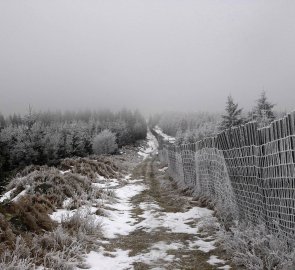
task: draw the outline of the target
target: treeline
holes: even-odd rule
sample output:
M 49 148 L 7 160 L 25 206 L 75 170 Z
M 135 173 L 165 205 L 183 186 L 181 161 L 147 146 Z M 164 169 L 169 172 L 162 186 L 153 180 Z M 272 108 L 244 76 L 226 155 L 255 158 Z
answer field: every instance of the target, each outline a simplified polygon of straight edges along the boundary
M 218 132 L 218 128 L 221 121 L 221 117 L 218 113 L 196 112 L 191 113 L 171 112 L 167 112 L 160 115 L 155 115 L 149 118 L 149 125 L 153 127 L 153 126 L 158 125 L 162 129 L 164 133 L 174 137 L 176 137 L 176 143 L 179 143 L 184 140 L 188 141 L 192 141 L 199 140 L 205 137 L 209 136 Z
M 104 139 L 108 133 L 103 131 L 108 130 L 112 139 L 115 135 L 116 144 L 119 147 L 126 145 L 135 143 L 137 140 L 146 138 L 147 130 L 146 122 L 143 116 L 137 111 L 133 112 L 128 110 L 123 110 L 117 113 L 108 111 L 92 112 L 88 111 L 80 112 L 48 112 L 34 113 L 30 109 L 27 114 L 23 116 L 15 114 L 7 117 L 0 116 L 0 183 L 6 173 L 18 168 L 31 164 L 43 165 L 41 164 L 54 164 L 60 159 L 75 156 L 83 157 L 93 153 L 93 144 L 94 140 L 99 141 L 97 137 L 100 133 Z
M 271 103 L 268 99 L 265 92 L 263 91 L 251 110 L 248 112 L 244 112 L 234 100 L 232 96 L 227 97 L 226 105 L 224 114 L 198 112 L 190 113 L 186 113 L 172 112 L 155 115 L 149 118 L 149 125 L 152 126 L 158 125 L 166 134 L 176 137 L 176 143 L 180 144 L 184 142 L 194 142 L 202 139 L 206 137 L 214 136 L 219 132 L 226 129 L 253 121 L 257 121 L 260 128 L 261 127 L 266 126 L 275 119 L 280 117 L 284 114 L 273 111 L 275 104 Z

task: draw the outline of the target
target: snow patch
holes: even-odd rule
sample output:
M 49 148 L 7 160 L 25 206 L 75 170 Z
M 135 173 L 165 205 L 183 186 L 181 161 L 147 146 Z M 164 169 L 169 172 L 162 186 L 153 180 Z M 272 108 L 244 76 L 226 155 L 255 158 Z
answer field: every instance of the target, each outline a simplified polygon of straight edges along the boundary
M 129 250 L 124 250 L 118 249 L 114 252 L 105 252 L 104 248 L 100 248 L 98 252 L 93 251 L 88 254 L 86 259 L 87 263 L 91 265 L 91 270 L 106 269 L 134 269 L 132 263 L 139 262 L 151 265 L 153 268 L 151 269 L 165 269 L 158 266 L 163 266 L 163 263 L 172 262 L 176 256 L 166 253 L 170 250 L 177 250 L 183 248 L 183 245 L 178 243 L 167 244 L 166 242 L 161 241 L 151 246 L 147 253 L 143 253 L 129 258 Z
M 174 233 L 179 233 L 196 234 L 199 229 L 191 227 L 188 223 L 200 218 L 212 215 L 213 211 L 205 208 L 194 207 L 186 212 L 182 212 L 170 213 L 160 212 L 161 208 L 157 204 L 153 203 L 141 203 L 140 207 L 144 212 L 140 217 L 145 219 L 137 225 L 139 228 L 143 228 L 146 232 L 150 232 L 158 229 L 163 227 Z
M 74 215 L 77 210 L 70 210 L 62 209 L 58 209 L 58 210 L 54 212 L 50 215 L 51 219 L 59 223 L 61 223 L 62 219 L 67 216 L 68 217 L 70 217 Z
M 63 205 L 62 207 L 65 208 L 69 207 L 69 205 L 73 202 L 73 198 L 67 198 L 68 199 L 64 200 Z
M 92 183 L 93 186 L 104 189 L 108 188 L 112 188 L 118 186 L 119 186 L 119 181 L 116 179 L 107 179 L 102 183 Z
M 13 189 L 5 193 L 0 197 L 0 201 L 1 203 L 6 200 L 10 200 L 11 196 L 11 195 L 16 189 L 17 188 L 13 188 Z
M 151 264 L 155 263 L 158 264 L 164 261 L 165 262 L 172 262 L 176 256 L 166 253 L 170 250 L 178 250 L 182 248 L 183 248 L 183 244 L 178 243 L 174 243 L 168 244 L 165 242 L 161 241 L 151 246 L 151 247 L 147 253 L 140 254 L 134 257 L 134 261 L 138 262 L 142 262 L 147 264 Z
M 106 269 L 104 270 L 121 269 L 133 269 L 132 264 L 133 260 L 128 255 L 129 251 L 128 250 L 126 251 L 118 249 L 114 252 L 110 252 L 104 253 L 104 249 L 100 247 L 100 251 L 98 252 L 91 251 L 87 256 L 87 263 L 92 267 L 88 268 L 91 270 Z
M 167 141 L 171 143 L 174 143 L 176 139 L 175 138 L 175 137 L 170 136 L 164 133 L 160 127 L 159 126 L 155 126 L 154 131 L 163 138 L 163 140 Z
M 64 171 L 60 170 L 59 172 L 63 175 L 67 173 L 71 172 L 71 170 L 68 170 Z M 73 167 L 72 165 L 71 167 Z
M 221 259 L 218 259 L 218 257 L 214 255 L 211 255 L 208 261 L 207 261 L 209 264 L 214 266 L 218 264 L 225 264 L 225 261 Z
M 147 147 L 145 148 L 141 147 L 139 153 L 138 151 L 138 155 L 142 156 L 145 159 L 152 155 L 154 155 L 158 153 L 158 149 L 159 145 L 157 140 L 155 136 L 152 134 L 150 130 L 148 130 L 147 137 Z
M 147 188 L 141 184 L 130 184 L 132 185 L 127 185 L 117 189 L 116 192 L 117 202 L 113 204 L 106 204 L 105 206 L 109 207 L 113 210 L 106 209 L 107 217 L 102 217 L 101 222 L 102 220 L 102 225 L 104 230 L 104 234 L 106 238 L 116 238 L 117 235 L 127 235 L 137 228 L 133 225 L 136 223 L 136 219 L 132 216 L 131 211 L 133 207 L 130 201 L 130 199 L 141 192 Z
M 161 172 L 165 172 L 168 168 L 169 167 L 165 167 L 161 169 L 158 170 Z
M 131 179 L 131 174 L 129 174 L 125 176 L 124 179 L 125 180 L 127 181 Z
M 211 241 L 207 242 L 201 239 L 199 239 L 193 242 L 189 242 L 189 245 L 191 249 L 195 249 L 196 248 L 201 251 L 205 253 L 207 253 L 215 249 L 216 247 L 214 246 L 215 242 L 216 241 Z
M 21 192 L 14 198 L 11 200 L 14 202 L 18 201 L 20 198 L 26 195 L 28 190 L 29 190 L 30 186 L 28 185 L 24 188 L 26 189 Z
M 227 265 L 223 266 L 221 266 L 216 269 L 219 269 L 227 270 L 231 269 L 231 266 Z
M 210 238 L 201 239 L 197 236 L 198 230 L 198 219 L 205 218 L 212 215 L 213 211 L 204 208 L 194 207 L 184 212 L 166 212 L 154 201 L 143 202 L 139 204 L 139 208 L 143 210 L 143 213 L 137 217 L 134 217 L 132 213 L 134 206 L 131 202 L 132 198 L 148 188 L 142 183 L 143 179 L 130 180 L 130 175 L 125 177 L 128 185 L 122 186 L 117 186 L 118 180 L 114 179 L 110 179 L 108 185 L 104 184 L 104 189 L 113 185 L 116 197 L 116 202 L 104 202 L 103 206 L 106 216 L 98 217 L 102 226 L 105 241 L 116 238 L 120 235 L 128 235 L 132 232 L 140 229 L 147 232 L 153 232 L 165 229 L 168 232 L 189 234 L 193 235 L 191 241 L 168 243 L 161 241 L 154 244 L 144 251 L 132 257 L 129 257 L 130 250 L 125 250 L 117 249 L 111 252 L 107 251 L 102 247 L 95 251 L 90 252 L 86 257 L 86 262 L 90 267 L 91 270 L 104 269 L 116 269 L 120 270 L 127 269 L 134 269 L 133 264 L 139 262 L 149 265 L 150 269 L 166 269 L 166 265 L 177 261 L 178 259 L 168 251 L 175 250 L 198 250 L 207 253 L 215 249 L 215 241 Z M 226 263 L 215 256 L 211 256 L 208 262 L 209 264 L 219 266 L 226 270 L 230 269 L 230 266 L 221 266 Z M 64 214 L 73 214 L 74 211 L 60 210 L 52 215 L 55 220 L 60 220 Z M 95 185 L 103 188 L 102 183 L 96 183 Z M 96 208 L 92 208 L 90 212 L 94 212 Z M 139 222 L 138 217 L 142 220 Z

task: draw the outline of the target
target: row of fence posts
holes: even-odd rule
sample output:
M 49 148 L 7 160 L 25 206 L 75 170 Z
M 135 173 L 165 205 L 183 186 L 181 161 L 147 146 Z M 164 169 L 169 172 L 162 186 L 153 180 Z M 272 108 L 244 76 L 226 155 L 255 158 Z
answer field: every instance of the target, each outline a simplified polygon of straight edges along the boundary
M 177 181 L 180 186 L 192 188 L 195 193 L 204 195 L 222 204 L 228 203 L 236 208 L 240 218 L 243 218 L 255 223 L 264 222 L 269 229 L 276 232 L 281 232 L 286 236 L 294 238 L 295 228 L 295 112 L 291 112 L 281 119 L 273 121 L 269 126 L 260 129 L 255 121 L 244 125 L 226 130 L 213 137 L 207 138 L 198 142 L 179 145 L 165 145 L 160 152 L 160 158 L 168 164 L 170 175 Z

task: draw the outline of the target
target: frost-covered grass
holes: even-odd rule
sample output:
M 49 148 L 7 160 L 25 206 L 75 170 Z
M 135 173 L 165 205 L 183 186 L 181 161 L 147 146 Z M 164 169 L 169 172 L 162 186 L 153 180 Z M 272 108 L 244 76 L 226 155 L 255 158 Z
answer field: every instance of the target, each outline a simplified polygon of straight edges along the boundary
M 154 187 L 149 185 L 149 178 L 153 178 L 155 172 L 163 177 L 163 173 L 157 169 L 150 171 L 151 166 L 142 166 L 148 170 L 144 172 L 140 169 L 137 171 L 139 179 L 143 174 L 148 180 L 134 180 L 128 179 L 126 186 L 114 186 L 118 203 L 110 204 L 106 204 L 107 217 L 102 217 L 103 234 L 107 241 L 98 250 L 90 252 L 87 256 L 86 262 L 93 270 L 102 268 L 107 269 L 141 269 L 140 266 L 144 269 L 181 269 L 181 262 L 186 259 L 183 257 L 189 254 L 190 260 L 195 260 L 195 255 L 201 257 L 206 269 L 213 269 L 207 261 L 217 248 L 215 239 L 204 235 L 204 228 L 201 235 L 201 224 L 202 220 L 212 218 L 213 211 L 199 207 L 187 207 L 189 204 L 182 203 L 178 204 L 177 191 L 170 193 L 169 189 L 166 191 L 169 197 L 161 197 L 163 189 L 167 189 L 164 184 L 156 185 L 162 180 L 158 179 L 154 181 Z M 143 164 L 150 164 L 151 160 L 147 159 Z M 225 262 L 217 266 L 227 266 Z M 192 263 L 191 267 L 195 267 Z M 217 222 L 215 217 L 214 222 Z M 185 265 L 188 266 L 189 262 Z
M 108 178 L 119 176 L 118 167 L 107 157 L 94 157 L 90 159 L 86 158 L 80 159 L 67 159 L 62 161 L 59 169 L 46 166 L 31 166 L 26 168 L 13 179 L 7 187 L 7 192 L 0 199 L 0 269 L 34 269 L 37 264 L 45 269 L 74 269 L 83 262 L 83 255 L 86 251 L 97 247 L 97 241 L 102 235 L 101 217 L 97 214 L 104 214 L 103 204 L 116 202 L 116 195 L 112 187 L 120 184 L 119 180 L 115 179 L 116 185 Z M 97 182 L 105 182 L 101 186 Z
M 130 256 L 131 251 L 118 248 L 113 251 L 108 251 L 102 248 L 95 252 L 91 252 L 87 257 L 87 264 L 91 265 L 91 269 L 98 269 L 99 265 L 107 269 L 133 269 L 133 263 L 142 263 L 155 266 L 162 267 L 168 263 L 172 263 L 176 258 L 171 252 L 179 252 L 179 250 L 185 250 L 189 251 L 196 250 L 206 253 L 216 249 L 215 241 L 211 239 L 200 239 L 196 236 L 198 232 L 198 227 L 192 226 L 189 223 L 196 223 L 196 220 L 211 216 L 213 211 L 203 208 L 195 207 L 184 212 L 165 212 L 165 209 L 161 208 L 156 202 L 140 203 L 139 208 L 144 212 L 135 218 L 132 214 L 134 207 L 130 202 L 131 198 L 148 188 L 139 183 L 134 184 L 130 183 L 128 185 L 117 189 L 118 204 L 112 205 L 112 210 L 109 210 L 109 216 L 103 219 L 103 232 L 105 237 L 110 240 L 115 239 L 119 239 L 123 236 L 135 237 L 130 234 L 140 231 L 141 239 L 138 241 L 144 241 L 146 235 L 162 234 L 163 230 L 169 235 L 194 235 L 192 241 L 167 243 L 166 241 L 160 241 L 152 245 L 142 252 L 139 252 L 135 255 Z
M 62 160 L 61 164 L 60 166 L 62 170 L 70 170 L 71 172 L 86 176 L 91 179 L 95 179 L 99 176 L 101 176 L 107 179 L 114 178 L 118 178 L 120 175 L 118 171 L 118 168 L 114 163 L 111 158 L 112 157 L 100 156 L 93 156 L 90 158 L 69 158 Z
M 290 270 L 295 269 L 295 257 L 294 242 L 279 237 L 279 236 L 269 232 L 263 224 L 255 225 L 247 223 L 241 223 L 227 231 L 225 230 L 220 231 L 219 236 L 222 245 L 232 258 L 234 263 L 238 266 L 242 266 L 252 270 Z
M 67 173 L 61 173 L 58 169 L 54 168 L 49 168 L 45 167 L 35 171 L 29 173 L 28 175 L 15 177 L 9 184 L 7 188 L 8 190 L 15 189 L 10 196 L 10 201 L 23 191 L 26 190 L 26 194 L 39 194 L 46 195 L 47 199 L 51 201 L 51 203 L 57 207 L 62 207 L 63 202 L 68 198 L 76 198 L 77 196 L 86 198 L 90 192 L 92 185 L 92 181 L 87 177 L 69 172 Z
M 39 235 L 34 235 L 30 242 L 25 241 L 23 237 L 19 236 L 16 238 L 15 245 L 13 250 L 7 250 L 2 253 L 0 257 L 0 269 L 9 270 L 37 269 L 35 265 L 42 265 L 42 269 L 54 269 L 58 270 L 63 269 L 69 270 L 74 269 L 83 263 L 84 256 L 83 255 L 90 246 L 96 242 L 88 235 L 99 234 L 100 232 L 97 224 L 93 224 L 92 220 L 88 217 L 81 219 L 80 218 L 75 217 L 75 220 L 69 218 L 66 222 L 66 225 L 58 226 L 55 230 Z M 71 231 L 66 228 L 71 223 Z
M 17 237 L 15 241 L 14 249 L 12 250 L 8 250 L 8 249 L 3 252 L 0 257 L 0 269 L 7 270 L 30 270 L 35 269 L 35 266 L 33 258 L 31 258 L 30 254 L 30 250 L 26 243 L 25 242 L 22 237 Z M 1 234 L 1 229 L 0 231 L 0 236 Z
M 78 210 L 72 215 L 66 215 L 62 217 L 61 223 L 62 227 L 68 231 L 72 234 L 77 234 L 82 233 L 86 235 L 95 235 L 97 236 L 101 234 L 101 224 L 96 217 L 92 214 L 90 210 L 86 211 Z
M 276 234 L 267 230 L 266 225 L 260 224 L 256 225 L 243 221 L 237 221 L 237 213 L 234 212 L 235 209 L 229 205 L 222 205 L 215 203 L 214 205 L 215 215 L 202 219 L 199 225 L 199 231 L 211 234 L 213 232 L 217 232 L 216 238 L 221 247 L 225 249 L 228 255 L 237 266 L 238 267 L 243 267 L 250 270 L 288 270 L 295 269 L 295 245 L 294 240 L 290 239 L 282 238 L 283 233 Z M 197 201 L 201 206 L 209 205 L 210 202 L 204 197 L 198 197 Z M 219 259 L 212 257 L 208 262 L 214 265 L 215 261 L 217 266 Z

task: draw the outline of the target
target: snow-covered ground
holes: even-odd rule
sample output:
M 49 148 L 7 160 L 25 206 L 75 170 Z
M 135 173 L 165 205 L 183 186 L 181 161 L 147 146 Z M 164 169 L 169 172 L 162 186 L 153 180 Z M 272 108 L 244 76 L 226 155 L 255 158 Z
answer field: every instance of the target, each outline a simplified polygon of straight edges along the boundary
M 131 214 L 135 206 L 129 201 L 135 196 L 139 194 L 148 187 L 140 180 L 136 181 L 128 180 L 128 184 L 124 186 L 115 189 L 117 198 L 117 202 L 113 204 L 106 204 L 107 208 L 107 217 L 102 217 L 103 230 L 106 241 L 110 241 L 123 235 L 125 236 L 136 230 L 141 230 L 150 233 L 164 230 L 170 233 L 177 233 L 195 235 L 191 240 L 184 243 L 182 242 L 168 243 L 164 241 L 160 241 L 155 243 L 149 248 L 143 252 L 134 256 L 129 256 L 130 250 L 117 249 L 111 252 L 106 250 L 102 247 L 97 251 L 91 251 L 87 256 L 86 261 L 91 270 L 108 269 L 134 269 L 132 264 L 139 262 L 151 265 L 155 269 L 165 269 L 164 264 L 178 259 L 173 255 L 169 254 L 168 251 L 187 250 L 198 250 L 207 253 L 215 249 L 215 240 L 210 238 L 200 238 L 197 236 L 198 230 L 197 226 L 191 226 L 190 223 L 199 219 L 205 218 L 212 215 L 212 211 L 205 208 L 194 207 L 185 212 L 164 212 L 162 208 L 155 202 L 148 202 L 140 203 L 139 207 L 144 212 L 136 218 Z M 230 267 L 226 265 L 224 261 L 219 259 L 215 256 L 211 256 L 207 263 L 214 265 L 220 265 L 221 269 L 229 269 Z M 141 220 L 139 223 L 138 218 Z
M 205 208 L 195 207 L 183 212 L 165 212 L 156 201 L 145 201 L 135 206 L 131 201 L 133 197 L 141 193 L 145 190 L 149 188 L 142 179 L 132 180 L 127 176 L 124 180 L 128 183 L 124 186 L 119 186 L 116 180 L 110 182 L 104 186 L 100 185 L 101 188 L 105 188 L 112 187 L 116 194 L 117 199 L 115 203 L 105 203 L 107 217 L 101 217 L 101 221 L 103 226 L 104 244 L 120 241 L 120 237 L 125 236 L 125 237 L 138 230 L 150 234 L 164 231 L 170 234 L 187 234 L 192 236 L 189 241 L 182 241 L 168 242 L 160 240 L 151 245 L 145 250 L 130 256 L 130 250 L 126 250 L 119 248 L 115 248 L 110 251 L 106 249 L 103 245 L 96 251 L 91 251 L 86 258 L 86 264 L 89 265 L 91 270 L 113 270 L 134 269 L 133 263 L 142 263 L 150 265 L 151 269 L 166 269 L 164 265 L 181 260 L 171 253 L 171 251 L 196 250 L 207 253 L 215 249 L 215 241 L 209 237 L 201 239 L 198 235 L 198 220 L 212 216 L 213 212 Z M 151 155 L 156 153 L 158 146 L 156 138 L 149 132 L 148 135 L 148 146 L 139 153 L 144 159 Z M 230 268 L 224 261 L 217 258 L 217 256 L 211 256 L 207 263 L 215 266 L 221 269 L 228 269 Z M 140 209 L 139 213 L 136 217 L 133 211 L 136 207 Z M 163 173 L 167 168 L 162 168 Z
M 136 229 L 135 222 L 136 224 L 136 219 L 131 215 L 131 211 L 133 208 L 132 204 L 130 203 L 130 199 L 141 192 L 146 188 L 144 185 L 137 182 L 134 184 L 129 180 L 129 184 L 117 189 L 116 188 L 116 192 L 117 202 L 113 204 L 104 204 L 109 209 L 105 210 L 107 217 L 102 217 L 101 221 L 103 226 L 104 236 L 109 239 L 114 238 L 118 235 L 127 235 Z
M 96 188 L 103 189 L 107 193 L 110 191 L 115 195 L 98 199 L 96 203 L 81 207 L 77 210 L 66 210 L 67 205 L 71 203 L 71 197 L 64 201 L 64 208 L 52 213 L 51 218 L 60 223 L 64 217 L 69 217 L 73 215 L 78 211 L 92 216 L 96 222 L 102 225 L 103 238 L 97 240 L 100 248 L 87 254 L 84 261 L 90 270 L 113 270 L 134 269 L 134 263 L 143 263 L 149 265 L 153 269 L 166 269 L 165 265 L 180 261 L 180 259 L 174 254 L 178 251 L 199 251 L 207 253 L 215 249 L 215 241 L 209 237 L 201 239 L 198 235 L 198 220 L 212 216 L 213 212 L 205 208 L 195 207 L 182 212 L 167 212 L 155 201 L 150 198 L 148 201 L 144 201 L 136 205 L 130 200 L 149 188 L 146 184 L 143 179 L 131 179 L 131 175 L 127 175 L 122 179 L 106 179 L 99 175 L 96 182 L 92 184 L 94 189 Z M 164 232 L 170 234 L 187 234 L 190 240 L 180 241 L 181 240 L 169 241 L 164 241 L 160 239 L 144 250 L 136 253 L 136 255 L 130 256 L 130 250 L 126 250 L 116 247 L 110 251 L 106 247 L 106 245 L 120 241 L 120 237 L 127 237 L 137 230 L 148 234 Z M 147 145 L 138 152 L 144 159 L 157 153 L 158 149 L 158 143 L 156 139 L 149 130 L 147 137 Z M 217 269 L 229 269 L 230 267 L 222 260 L 215 256 L 210 256 L 208 263 L 217 267 Z M 0 199 L 0 202 L 10 198 L 13 189 L 3 195 Z M 158 170 L 163 173 L 167 170 L 167 166 Z M 98 210 L 102 211 L 105 215 L 95 215 Z M 133 214 L 135 209 L 140 210 L 137 215 Z
M 147 146 L 143 147 L 140 147 L 138 154 L 144 158 L 145 159 L 152 155 L 154 155 L 158 153 L 158 149 L 159 145 L 157 140 L 155 136 L 152 134 L 150 130 L 148 130 L 147 137 Z
M 196 219 L 212 215 L 212 211 L 205 208 L 201 208 L 197 207 L 191 209 L 185 212 L 177 212 L 175 213 L 171 212 L 167 213 L 163 212 L 161 208 L 155 203 L 146 202 L 148 203 L 141 203 L 140 206 L 141 209 L 144 210 L 144 214 L 139 216 L 145 220 L 138 224 L 139 228 L 141 228 L 145 231 L 149 232 L 164 228 L 169 231 L 173 233 L 179 233 L 196 234 L 198 230 L 195 228 L 191 227 L 188 223 Z
M 12 194 L 15 190 L 15 188 L 3 194 L 0 198 L 0 203 L 1 203 L 6 200 L 9 200 L 10 199 Z
M 175 137 L 170 136 L 164 133 L 160 127 L 159 126 L 155 126 L 154 129 L 155 132 L 163 138 L 163 140 L 168 141 L 166 142 L 174 143 L 176 139 L 175 138 Z
M 168 170 L 168 167 L 164 167 L 160 169 L 159 170 L 159 171 L 164 172 Z
M 27 194 L 27 190 L 31 187 L 30 186 L 26 186 L 25 189 L 16 196 L 13 198 L 11 198 L 11 197 L 13 193 L 16 189 L 17 188 L 14 188 L 0 196 L 0 203 L 4 202 L 6 200 L 16 201 L 20 198 L 26 195 Z

